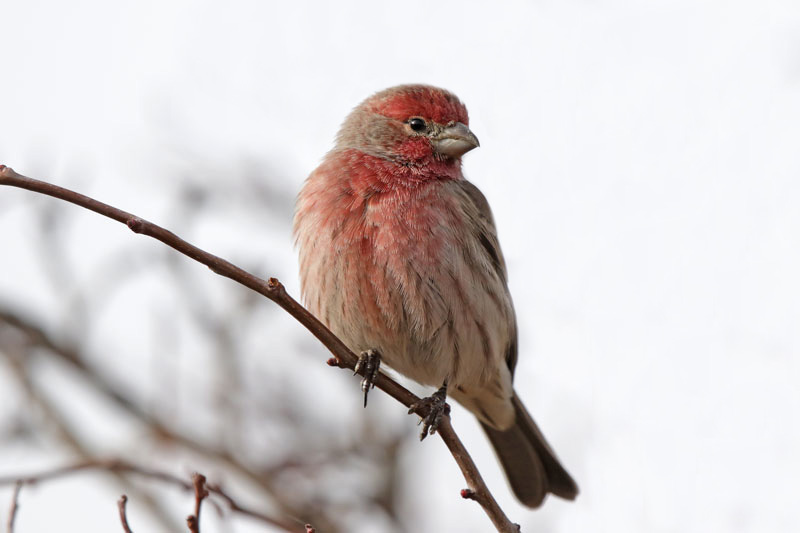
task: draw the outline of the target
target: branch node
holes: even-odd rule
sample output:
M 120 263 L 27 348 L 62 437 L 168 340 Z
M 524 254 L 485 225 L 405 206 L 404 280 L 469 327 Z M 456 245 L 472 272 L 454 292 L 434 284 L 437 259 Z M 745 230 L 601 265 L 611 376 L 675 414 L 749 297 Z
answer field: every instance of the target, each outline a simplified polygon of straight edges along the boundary
M 471 489 L 467 488 L 460 490 L 460 494 L 462 498 L 467 499 L 473 500 L 477 501 L 477 495 L 475 491 Z
M 267 282 L 269 291 L 283 292 L 284 288 L 282 284 L 278 279 L 274 277 L 270 277 Z
M 196 472 L 192 476 L 192 480 L 195 492 L 195 496 L 198 500 L 202 500 L 208 496 L 209 492 L 206 487 L 206 477 L 202 474 Z
M 134 217 L 127 220 L 126 224 L 133 232 L 138 234 L 142 233 L 144 226 L 144 221 L 140 218 Z

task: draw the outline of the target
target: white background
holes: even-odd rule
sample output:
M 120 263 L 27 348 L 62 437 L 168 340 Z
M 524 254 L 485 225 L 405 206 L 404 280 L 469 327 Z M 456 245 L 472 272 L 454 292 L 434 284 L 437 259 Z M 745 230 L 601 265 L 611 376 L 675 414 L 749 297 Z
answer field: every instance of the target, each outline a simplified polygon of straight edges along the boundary
M 521 328 L 517 387 L 583 491 L 574 504 L 552 499 L 534 513 L 515 504 L 476 425 L 459 409 L 453 419 L 508 514 L 529 532 L 790 532 L 800 524 L 797 500 L 800 471 L 800 346 L 797 333 L 800 320 L 800 3 L 793 1 L 662 1 L 408 2 L 136 2 L 138 3 L 25 1 L 0 6 L 0 161 L 27 175 L 66 184 L 158 222 L 170 220 L 160 194 L 183 168 L 207 168 L 202 175 L 224 194 L 227 172 L 250 160 L 292 195 L 325 153 L 347 112 L 372 92 L 400 83 L 421 82 L 449 88 L 466 103 L 482 147 L 465 157 L 465 172 L 486 194 L 495 212 Z M 38 266 L 23 224 L 30 193 L 2 189 L 0 201 L 0 298 L 33 312 L 61 302 L 58 288 L 35 283 Z M 487 531 L 489 523 L 476 505 L 457 497 L 463 483 L 440 441 L 428 440 L 414 453 L 421 467 L 413 488 L 432 505 L 422 530 Z M 237 235 L 235 213 L 190 236 L 195 242 L 225 256 L 269 261 L 270 272 L 299 294 L 290 230 L 291 206 L 285 206 L 280 221 L 259 235 Z M 86 480 L 73 480 L 69 495 L 50 500 L 42 488 L 21 508 L 19 531 L 45 531 L 49 510 L 62 509 L 58 524 L 81 523 L 80 531 L 108 531 L 116 522 L 77 522 L 70 509 L 105 507 L 114 521 L 113 496 Z M 79 217 L 67 251 L 79 266 L 137 238 L 88 213 Z M 141 342 L 126 324 L 124 307 L 147 295 L 129 294 L 106 319 L 115 332 L 92 341 L 98 346 Z M 0 458 L 0 474 L 18 472 L 23 466 L 53 464 L 17 450 Z M 288 359 L 293 358 L 288 338 L 308 335 L 283 319 Z M 356 386 L 333 371 L 313 376 Z

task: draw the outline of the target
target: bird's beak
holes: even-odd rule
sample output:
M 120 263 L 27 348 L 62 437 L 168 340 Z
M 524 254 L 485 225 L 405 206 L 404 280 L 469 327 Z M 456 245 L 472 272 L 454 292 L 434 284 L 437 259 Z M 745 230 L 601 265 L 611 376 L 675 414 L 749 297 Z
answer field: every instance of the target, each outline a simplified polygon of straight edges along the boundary
M 450 157 L 459 157 L 480 145 L 477 138 L 465 124 L 458 122 L 445 128 L 432 138 L 432 142 L 437 152 Z

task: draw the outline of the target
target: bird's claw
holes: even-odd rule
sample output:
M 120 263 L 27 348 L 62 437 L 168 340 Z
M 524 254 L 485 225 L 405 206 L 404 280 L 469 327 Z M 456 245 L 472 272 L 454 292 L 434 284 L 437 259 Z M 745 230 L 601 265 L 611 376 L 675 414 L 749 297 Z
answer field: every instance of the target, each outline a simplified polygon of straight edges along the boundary
M 381 357 L 379 352 L 375 349 L 371 349 L 360 353 L 358 360 L 354 368 L 354 375 L 358 374 L 363 367 L 363 378 L 361 382 L 361 388 L 364 393 L 364 407 L 366 407 L 369 390 L 374 387 L 374 382 L 378 375 L 380 366 L 380 361 Z
M 411 405 L 408 412 L 410 414 L 420 411 L 428 413 L 421 417 L 419 424 L 423 424 L 423 428 L 420 437 L 421 441 L 425 439 L 429 434 L 433 434 L 437 431 L 443 416 L 449 415 L 450 407 L 446 402 L 446 386 L 443 386 L 429 397 L 423 398 Z

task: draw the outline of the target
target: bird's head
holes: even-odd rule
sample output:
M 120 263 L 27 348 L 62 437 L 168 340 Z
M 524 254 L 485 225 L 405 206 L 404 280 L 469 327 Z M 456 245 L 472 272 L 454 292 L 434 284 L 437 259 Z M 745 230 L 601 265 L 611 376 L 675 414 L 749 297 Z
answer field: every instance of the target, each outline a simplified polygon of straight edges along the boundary
M 446 90 L 426 85 L 403 85 L 384 90 L 370 97 L 355 108 L 345 121 L 337 138 L 337 149 L 356 149 L 362 152 L 406 165 L 422 164 L 434 160 L 458 162 L 463 154 L 479 146 L 478 138 L 468 128 L 469 119 L 466 108 L 456 96 Z

